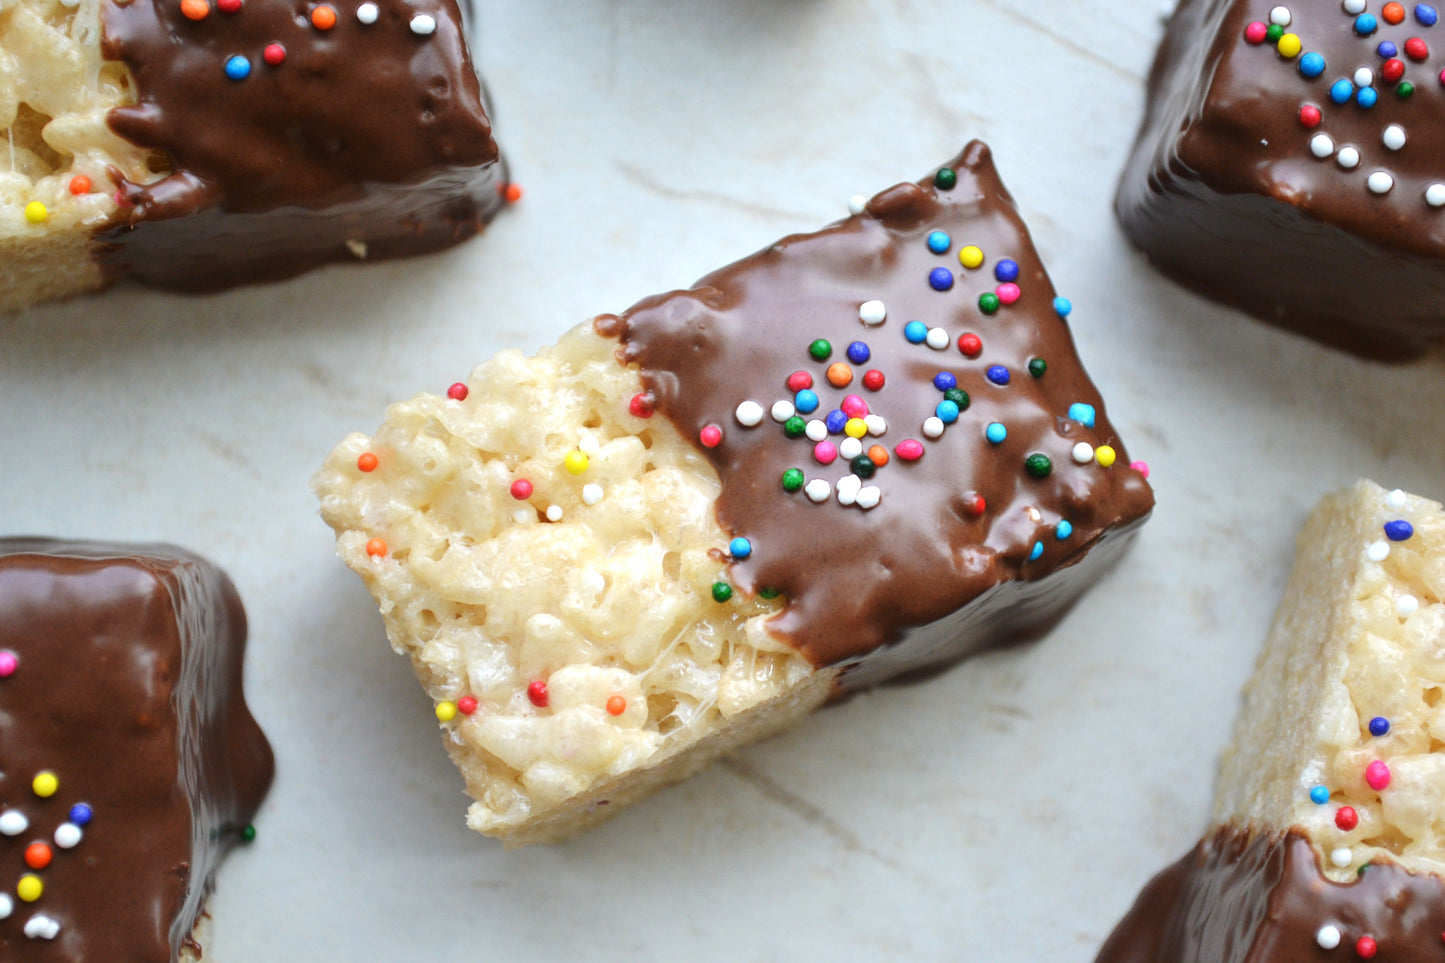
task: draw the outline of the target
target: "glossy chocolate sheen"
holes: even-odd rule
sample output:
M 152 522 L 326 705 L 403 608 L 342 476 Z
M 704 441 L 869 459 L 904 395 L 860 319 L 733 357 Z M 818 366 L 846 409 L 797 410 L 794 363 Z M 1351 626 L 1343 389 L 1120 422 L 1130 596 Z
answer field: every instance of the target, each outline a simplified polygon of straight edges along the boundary
M 1376 941 L 1376 959 L 1390 963 L 1436 963 L 1445 956 L 1445 882 L 1438 876 L 1411 873 L 1392 862 L 1369 863 L 1360 879 L 1346 885 L 1325 878 L 1316 853 L 1302 832 L 1254 835 L 1226 826 L 1152 881 L 1100 951 L 1097 963 L 1312 963 L 1332 959 L 1358 959 L 1357 944 L 1363 936 Z M 1326 950 L 1317 943 L 1320 929 L 1334 926 L 1342 937 L 1336 949 Z
M 36 872 L 45 888 L 34 904 L 16 900 L 13 914 L 0 921 L 0 958 L 30 963 L 118 961 L 167 963 L 189 939 L 219 861 L 254 816 L 274 771 L 271 749 L 245 705 L 240 682 L 247 623 L 238 598 L 225 574 L 199 558 L 166 546 L 129 546 L 13 539 L 0 541 L 0 646 L 18 657 L 15 673 L 0 680 L 0 810 L 20 810 L 30 827 L 18 836 L 0 836 L 0 882 L 13 897 L 21 873 Z M 22 859 L 31 842 L 48 841 L 78 802 L 90 804 L 94 815 L 74 849 L 53 846 L 53 862 L 41 870 L 28 870 Z M 34 914 L 45 914 L 60 925 L 53 941 L 26 937 L 22 930 Z M 58 776 L 59 790 L 47 799 L 33 793 L 32 778 L 44 769 Z
M 309 19 L 316 4 L 247 0 L 232 14 L 213 6 L 207 17 L 193 22 L 172 2 L 102 0 L 103 53 L 131 70 L 139 102 L 112 110 L 108 123 L 119 136 L 164 155 L 169 175 L 148 186 L 117 179 L 123 206 L 119 223 L 98 237 L 97 251 L 112 274 L 197 292 L 293 275 L 324 263 L 358 258 L 348 242 L 364 244 L 366 258 L 394 257 L 442 248 L 476 234 L 500 206 L 503 170 L 467 47 L 457 0 L 377 0 L 379 19 L 363 25 L 355 13 L 363 0 L 331 0 L 336 25 L 322 31 Z M 238 54 L 250 61 L 250 75 L 240 81 L 227 78 L 225 63 Z M 409 25 L 416 14 L 434 17 L 436 32 L 418 36 Z M 264 49 L 279 42 L 286 54 L 279 66 L 264 62 Z
M 1398 26 L 1379 19 L 1375 33 L 1362 38 L 1338 0 L 1299 0 L 1286 6 L 1303 51 L 1323 55 L 1326 70 L 1313 80 L 1298 71 L 1300 58 L 1283 58 L 1272 43 L 1251 44 L 1244 38 L 1248 23 L 1270 21 L 1271 0 L 1184 0 L 1173 16 L 1150 77 L 1148 110 L 1115 204 L 1126 232 L 1162 271 L 1200 293 L 1323 342 L 1371 357 L 1399 359 L 1418 354 L 1445 335 L 1445 210 L 1426 203 L 1425 188 L 1445 180 L 1445 93 L 1437 76 L 1445 65 L 1445 24 L 1424 27 L 1410 12 Z M 1377 102 L 1370 109 L 1331 101 L 1331 85 L 1362 67 L 1372 69 Z M 1379 42 L 1394 42 L 1413 95 L 1401 99 L 1398 85 L 1383 80 Z M 1398 125 L 1407 133 L 1405 147 L 1393 151 L 1382 142 L 1387 126 Z M 1394 187 L 1376 195 L 1365 185 L 1370 173 L 1389 172 Z M 1323 159 L 1311 153 L 1310 138 L 1322 133 L 1330 137 L 1335 151 Z M 1424 39 L 1429 53 L 1418 61 L 1402 52 L 1408 38 Z M 1360 152 L 1360 164 L 1351 170 L 1340 166 L 1337 151 L 1347 146 Z M 1317 107 L 1323 118 L 1314 129 L 1301 124 L 1300 108 Z M 1370 14 L 1379 18 L 1382 4 L 1370 4 Z
M 657 409 L 694 441 L 708 424 L 722 427 L 723 441 L 711 450 L 698 444 L 723 481 L 716 514 L 725 532 L 750 539 L 752 554 L 731 564 L 731 580 L 744 591 L 780 590 L 788 604 L 768 625 L 818 666 L 845 665 L 844 689 L 952 661 L 972 649 L 1040 631 L 1055 620 L 1146 517 L 1154 499 L 1142 475 L 1133 469 L 1076 354 L 1067 324 L 1054 309 L 1055 293 L 985 145 L 974 141 L 951 165 L 958 184 L 945 191 L 929 179 L 888 189 L 869 201 L 865 212 L 813 234 L 796 235 L 702 279 L 693 288 L 644 300 L 620 316 L 598 318 L 598 331 L 621 339 L 620 358 L 637 367 Z M 870 510 L 783 491 L 780 478 L 792 466 L 834 483 L 851 472 L 841 461 L 820 465 L 807 438 L 789 439 L 773 418 L 747 429 L 733 415 L 740 402 L 792 399 L 786 380 L 799 369 L 812 375 L 821 418 L 854 393 L 887 421 L 886 433 L 863 444 L 886 446 L 891 459 L 861 484 L 878 486 L 882 501 Z M 944 371 L 969 395 L 966 409 L 938 440 L 926 438 L 920 427 L 945 398 L 932 379 Z M 978 298 L 1000 285 L 993 272 L 1004 258 L 1017 262 L 1020 298 L 988 315 Z M 831 386 L 825 372 L 857 340 L 872 352 L 843 389 Z M 1119 458 L 1112 468 L 1075 464 L 1070 452 L 1078 442 L 1115 447 Z M 949 345 L 941 351 L 906 340 L 904 328 L 911 319 L 947 331 Z M 875 298 L 886 303 L 887 319 L 876 327 L 860 322 L 860 305 Z M 1051 474 L 1038 480 L 1025 472 L 1025 459 L 1037 452 L 1052 460 Z M 987 261 L 975 270 L 964 270 L 957 255 L 966 244 L 981 248 Z M 982 354 L 966 358 L 955 343 L 967 331 L 982 338 Z M 1093 429 L 1067 415 L 1074 403 L 1091 405 L 1098 415 Z M 905 438 L 922 444 L 924 455 L 909 463 L 896 453 Z M 833 345 L 827 363 L 812 360 L 809 344 L 820 337 Z M 929 273 L 941 267 L 954 277 L 950 290 L 934 290 Z M 1007 440 L 993 445 L 984 436 L 991 421 L 1006 425 Z M 986 380 L 985 369 L 1000 364 L 1010 372 L 1005 387 Z M 947 251 L 933 254 L 927 243 L 933 231 L 949 234 Z M 869 368 L 884 373 L 881 390 L 860 383 Z M 1040 377 L 1029 374 L 1034 358 L 1048 364 Z M 1061 519 L 1073 527 L 1067 538 L 1055 534 Z M 982 516 L 972 510 L 978 495 L 986 501 Z

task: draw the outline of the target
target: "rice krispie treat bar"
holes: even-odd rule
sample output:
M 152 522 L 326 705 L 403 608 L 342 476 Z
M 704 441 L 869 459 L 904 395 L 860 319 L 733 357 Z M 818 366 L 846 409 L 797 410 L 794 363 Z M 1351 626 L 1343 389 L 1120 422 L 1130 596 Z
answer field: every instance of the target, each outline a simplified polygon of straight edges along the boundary
M 170 547 L 0 538 L 0 958 L 27 963 L 166 963 L 201 959 L 206 927 L 204 908 L 220 858 L 243 837 L 272 780 L 271 749 L 247 708 L 240 685 L 247 622 L 227 576 L 202 559 Z
M 270 0 L 18 0 L 0 7 L 0 311 L 101 288 L 123 276 L 177 290 L 210 291 L 248 282 L 288 277 L 329 262 L 402 256 L 446 247 L 477 233 L 503 202 L 503 169 L 465 42 L 457 0 L 321 0 L 296 4 Z
M 313 482 L 342 559 L 361 575 L 379 602 L 394 648 L 410 656 L 473 798 L 468 824 L 513 844 L 561 839 L 735 747 L 780 730 L 837 695 L 1046 630 L 1121 551 L 1153 507 L 1143 464 L 1130 462 L 1070 342 L 1067 301 L 1057 297 L 983 143 L 921 181 L 853 201 L 854 216 L 814 234 L 791 236 L 698 282 L 576 329 L 532 359 L 506 351 L 446 392 L 394 405 L 374 436 L 352 435 L 337 447 Z
M 1209 963 L 1329 960 L 1434 961 L 1445 957 L 1445 715 L 1440 703 L 1445 680 L 1445 512 L 1438 503 L 1364 482 L 1322 501 L 1300 535 L 1295 566 L 1224 757 L 1211 828 L 1194 852 L 1152 881 L 1099 955 L 1100 963 Z

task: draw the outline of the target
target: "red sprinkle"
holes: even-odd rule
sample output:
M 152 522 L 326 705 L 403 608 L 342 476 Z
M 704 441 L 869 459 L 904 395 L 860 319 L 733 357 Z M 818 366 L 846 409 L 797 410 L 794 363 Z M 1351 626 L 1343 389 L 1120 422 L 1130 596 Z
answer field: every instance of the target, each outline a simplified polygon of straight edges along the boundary
M 1390 83 L 1394 83 L 1401 79 L 1405 71 L 1405 64 L 1397 58 L 1390 58 L 1381 65 L 1381 75 L 1384 80 Z
M 1356 942 L 1355 949 L 1357 956 L 1364 959 L 1370 959 L 1376 956 L 1378 948 L 1376 940 L 1369 936 L 1363 936 Z
M 24 861 L 29 868 L 36 870 L 44 869 L 52 861 L 52 852 L 50 847 L 47 843 L 37 841 L 30 844 L 24 852 Z
M 1301 125 L 1307 128 L 1315 128 L 1320 124 L 1322 117 L 1320 109 L 1312 104 L 1305 104 L 1300 107 L 1298 115 Z M 1442 82 L 1445 82 L 1445 75 L 1442 75 Z
M 958 337 L 957 344 L 959 350 L 965 357 L 976 358 L 982 353 L 983 345 L 980 336 L 972 332 L 966 332 Z
M 1249 23 L 1245 30 L 1245 38 L 1248 43 L 1255 45 L 1261 44 L 1267 39 L 1268 31 L 1268 27 L 1265 23 L 1258 21 Z
M 92 191 L 92 182 L 90 178 L 84 175 L 77 175 L 70 180 L 69 185 L 69 189 L 72 194 L 77 196 L 88 194 Z
M 458 699 L 456 704 L 459 712 L 468 716 L 474 713 L 478 706 L 478 702 L 475 697 L 468 695 Z
M 883 373 L 876 369 L 870 369 L 864 375 L 862 379 L 862 384 L 866 389 L 874 391 L 880 390 L 885 385 L 885 377 Z
M 1413 60 L 1418 61 L 1424 61 L 1429 55 L 1429 49 L 1427 43 L 1421 38 L 1417 37 L 1413 37 L 1405 41 L 1403 48 L 1405 54 Z
M 534 489 L 533 483 L 524 478 L 514 481 L 510 487 L 510 493 L 513 498 L 517 500 L 526 500 L 532 496 Z
M 654 412 L 654 404 L 651 397 L 647 392 L 635 394 L 629 401 L 629 412 L 634 416 L 640 418 L 650 418 Z
M 541 707 L 546 707 L 549 701 L 549 697 L 546 683 L 540 680 L 530 682 L 527 691 L 528 698 L 534 706 Z
M 975 494 L 971 501 L 965 501 L 965 507 L 968 512 L 975 516 L 979 516 L 983 515 L 987 506 L 983 495 Z
M 916 461 L 924 455 L 924 449 L 922 443 L 914 439 L 905 439 L 895 446 L 894 451 L 901 460 L 908 462 Z
M 721 428 L 715 424 L 710 424 L 701 429 L 699 436 L 700 441 L 703 446 L 710 449 L 718 446 L 721 442 L 723 437 Z
M 1335 823 L 1337 827 L 1343 831 L 1348 832 L 1356 828 L 1358 824 L 1358 815 L 1354 808 L 1349 806 L 1343 806 L 1335 813 Z
M 809 389 L 813 386 L 813 379 L 811 374 L 806 371 L 800 370 L 792 373 L 787 380 L 787 386 L 790 391 L 797 392 L 802 390 Z
M 242 7 L 242 0 L 217 0 L 216 6 L 222 13 L 233 14 L 240 11 Z
M 1405 20 L 1405 11 L 1403 5 L 1398 2 L 1390 2 L 1385 4 L 1382 10 L 1382 18 L 1388 23 L 1392 25 L 1397 25 Z
M 266 63 L 273 66 L 277 66 L 283 63 L 286 58 L 286 51 L 283 45 L 276 43 L 272 43 L 267 45 L 263 50 L 263 58 Z
M 627 705 L 626 699 L 622 696 L 618 695 L 613 695 L 606 701 L 606 711 L 613 716 L 618 716 L 625 712 Z
M 505 188 L 503 194 L 504 199 L 509 203 L 515 204 L 521 200 L 523 195 L 523 189 L 520 184 L 510 183 Z
M 364 473 L 369 473 L 373 471 L 378 467 L 379 461 L 377 456 L 371 452 L 364 452 L 357 458 L 357 466 L 358 470 Z
M 469 396 L 469 390 L 465 383 L 458 382 L 453 384 L 448 388 L 447 393 L 448 398 L 455 401 L 463 401 Z

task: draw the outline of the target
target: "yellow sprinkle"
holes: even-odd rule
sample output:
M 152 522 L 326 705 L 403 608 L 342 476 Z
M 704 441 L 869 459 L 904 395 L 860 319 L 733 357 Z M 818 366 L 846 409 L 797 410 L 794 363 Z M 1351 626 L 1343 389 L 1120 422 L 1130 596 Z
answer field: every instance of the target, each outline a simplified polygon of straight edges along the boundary
M 53 772 L 46 770 L 35 775 L 32 782 L 33 793 L 42 798 L 47 798 L 55 794 L 58 789 L 58 778 Z
M 447 722 L 452 720 L 456 715 L 458 710 L 456 704 L 450 701 L 442 701 L 436 705 L 435 712 L 437 719 L 442 722 Z
M 847 436 L 857 439 L 863 437 L 867 432 L 866 422 L 860 418 L 851 418 L 846 421 L 844 431 Z
M 44 204 L 38 201 L 32 201 L 25 206 L 24 211 L 27 222 L 34 224 L 40 224 L 48 221 L 48 209 Z
M 975 269 L 982 265 L 984 261 L 984 254 L 981 249 L 976 246 L 970 245 L 962 248 L 959 253 L 959 259 L 961 264 L 968 269 Z
M 1300 53 L 1302 44 L 1300 38 L 1296 35 L 1292 33 L 1282 35 L 1277 44 L 1278 53 L 1283 57 L 1287 59 L 1291 59 L 1295 57 Z
M 1116 451 L 1110 446 L 1104 445 L 1098 447 L 1095 451 L 1095 458 L 1099 465 L 1106 468 L 1112 466 L 1116 460 Z
M 17 886 L 17 894 L 23 901 L 34 902 L 39 899 L 43 892 L 44 886 L 42 880 L 34 874 L 25 874 L 20 877 Z
M 589 460 L 588 456 L 580 451 L 573 450 L 566 455 L 564 459 L 564 465 L 567 471 L 574 475 L 580 475 L 586 471 L 589 465 Z

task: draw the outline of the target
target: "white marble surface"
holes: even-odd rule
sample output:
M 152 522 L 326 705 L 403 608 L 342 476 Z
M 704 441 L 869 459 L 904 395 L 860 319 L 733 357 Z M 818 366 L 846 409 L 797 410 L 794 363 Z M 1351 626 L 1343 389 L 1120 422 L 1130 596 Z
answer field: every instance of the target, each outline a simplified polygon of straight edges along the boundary
M 180 542 L 205 552 L 233 573 L 251 614 L 250 698 L 278 753 L 279 779 L 258 821 L 260 837 L 221 872 L 213 959 L 226 963 L 297 959 L 762 960 L 785 959 L 1087 961 L 1142 882 L 1192 844 L 1206 818 L 1216 757 L 1285 576 L 1297 524 L 1318 495 L 1361 476 L 1445 497 L 1445 462 L 1436 413 L 1445 408 L 1441 359 L 1395 369 L 1343 358 L 1209 304 L 1160 279 L 1128 248 L 1110 214 L 1111 190 L 1142 108 L 1142 79 L 1161 29 L 1159 0 L 1074 3 L 1061 0 L 480 0 L 479 56 L 497 101 L 499 134 L 527 197 L 483 238 L 433 259 L 319 272 L 290 283 L 195 300 L 130 289 L 0 322 L 0 531 Z M 1150 461 L 1160 506 L 1133 554 L 1051 636 L 1029 647 L 977 659 L 925 684 L 863 696 L 639 806 L 575 843 L 512 853 L 464 829 L 462 785 L 439 747 L 428 701 L 385 643 L 380 621 L 359 582 L 336 561 L 306 483 L 327 450 L 349 430 L 374 428 L 388 401 L 449 384 L 501 346 L 533 348 L 591 315 L 679 285 L 792 231 L 814 229 L 842 214 L 846 197 L 923 175 L 975 135 L 990 141 L 1060 291 L 1074 300 L 1076 340 L 1134 456 Z

